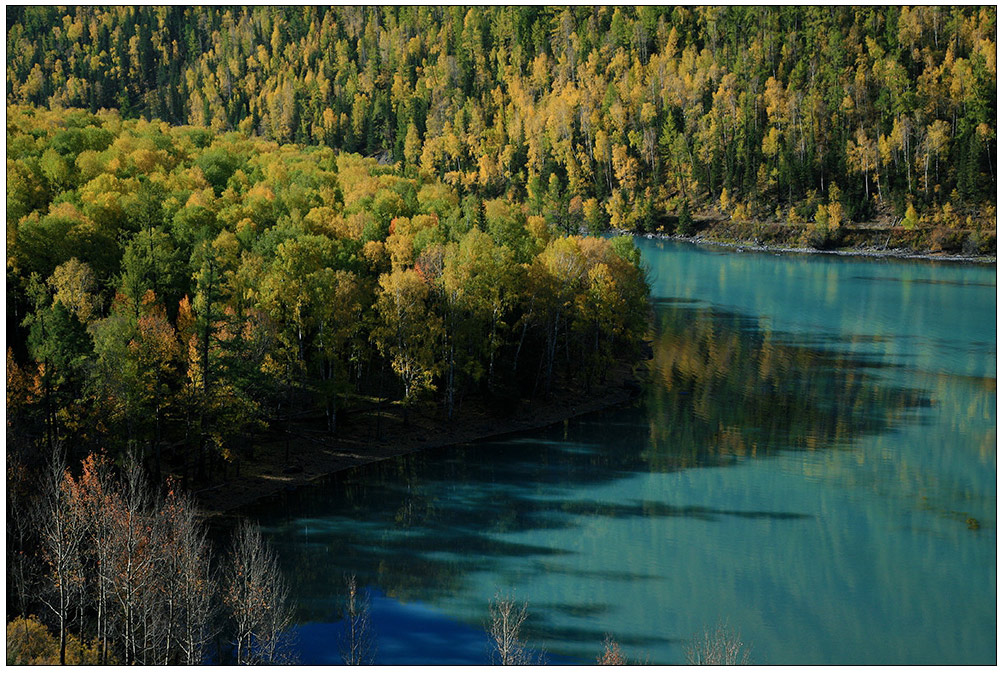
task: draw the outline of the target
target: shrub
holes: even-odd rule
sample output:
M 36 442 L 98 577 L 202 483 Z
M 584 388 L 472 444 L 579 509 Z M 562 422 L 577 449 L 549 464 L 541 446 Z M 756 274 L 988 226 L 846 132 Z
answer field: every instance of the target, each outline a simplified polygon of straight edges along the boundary
M 751 655 L 749 647 L 743 642 L 737 630 L 730 628 L 726 622 L 721 622 L 710 632 L 706 627 L 702 634 L 694 636 L 686 648 L 687 665 L 751 665 Z
M 622 653 L 619 644 L 608 635 L 604 641 L 604 651 L 597 659 L 597 665 L 626 665 L 627 662 Z
M 6 658 L 6 665 L 59 665 L 59 638 L 54 635 L 33 615 L 26 618 L 19 617 L 7 623 Z M 99 665 L 99 651 L 96 643 L 82 643 L 78 637 L 68 633 L 66 648 L 66 665 Z
M 917 226 L 918 220 L 918 215 L 912 203 L 907 206 L 904 217 L 901 223 L 904 228 L 908 229 L 913 229 Z
M 829 229 L 824 225 L 817 224 L 807 225 L 799 240 L 801 245 L 820 250 L 826 249 L 830 243 Z

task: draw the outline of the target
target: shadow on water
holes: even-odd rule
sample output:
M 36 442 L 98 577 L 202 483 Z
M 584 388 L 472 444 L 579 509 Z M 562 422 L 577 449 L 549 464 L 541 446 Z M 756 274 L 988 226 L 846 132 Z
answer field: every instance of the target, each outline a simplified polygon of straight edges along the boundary
M 587 498 L 591 489 L 642 473 L 731 465 L 792 450 L 839 450 L 861 436 L 881 433 L 898 425 L 909 410 L 931 404 L 924 392 L 895 386 L 879 375 L 877 360 L 845 349 L 801 345 L 789 335 L 764 331 L 752 318 L 686 303 L 662 302 L 655 307 L 657 324 L 650 380 L 645 393 L 634 406 L 611 410 L 520 436 L 411 454 L 339 473 L 314 486 L 255 504 L 241 513 L 260 521 L 279 554 L 296 602 L 298 623 L 334 623 L 341 619 L 345 574 L 355 572 L 361 585 L 375 587 L 386 597 L 402 602 L 418 601 L 432 605 L 470 592 L 474 576 L 511 572 L 513 559 L 521 559 L 519 573 L 589 574 L 566 566 L 560 561 L 573 551 L 520 541 L 522 533 L 575 528 L 599 517 L 685 517 L 712 522 L 727 517 L 784 521 L 808 517 L 800 512 L 730 510 L 696 505 L 674 506 L 655 501 L 599 502 Z M 608 610 L 606 604 L 534 604 L 531 596 L 530 636 L 601 645 L 604 634 L 587 626 L 549 623 L 548 614 L 587 616 Z M 633 580 L 631 572 L 622 577 L 594 577 L 595 581 Z M 491 596 L 482 597 L 485 617 Z
M 564 513 L 597 517 L 627 518 L 632 517 L 689 517 L 712 522 L 722 516 L 729 516 L 752 519 L 789 520 L 809 518 L 807 515 L 790 512 L 745 511 L 725 510 L 696 506 L 672 506 L 656 501 L 640 501 L 630 504 L 587 501 L 564 502 L 560 507 Z
M 914 283 L 936 285 L 942 285 L 962 287 L 979 287 L 996 288 L 996 284 L 972 281 L 964 281 L 945 279 L 940 279 L 918 278 L 912 279 L 896 277 L 880 276 L 853 276 L 850 280 L 863 280 L 868 282 L 879 281 L 884 281 L 900 283 Z

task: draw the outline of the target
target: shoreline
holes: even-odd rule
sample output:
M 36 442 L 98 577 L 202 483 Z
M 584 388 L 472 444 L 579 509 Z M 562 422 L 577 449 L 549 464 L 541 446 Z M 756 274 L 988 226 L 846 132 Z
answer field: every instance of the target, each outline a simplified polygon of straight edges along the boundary
M 220 483 L 192 492 L 202 517 L 209 522 L 233 516 L 233 511 L 282 492 L 300 488 L 348 469 L 419 451 L 498 438 L 509 434 L 543 428 L 584 415 L 625 404 L 637 398 L 641 391 L 640 380 L 645 373 L 636 371 L 640 365 L 619 367 L 608 383 L 591 395 L 581 391 L 560 391 L 549 403 L 540 403 L 529 411 L 504 419 L 491 419 L 475 410 L 469 410 L 450 423 L 415 417 L 407 427 L 389 418 L 381 440 L 354 439 L 350 436 L 332 437 L 322 432 L 307 432 L 300 428 L 291 442 L 298 446 L 290 452 L 292 466 L 281 459 L 285 450 L 285 439 L 271 440 L 258 446 L 255 451 L 274 460 L 257 461 Z
M 697 236 L 685 236 L 676 234 L 654 233 L 641 233 L 624 230 L 617 230 L 617 234 L 636 236 L 641 238 L 678 241 L 701 245 L 710 245 L 733 248 L 740 252 L 745 251 L 796 254 L 825 254 L 841 256 L 856 256 L 874 259 L 901 259 L 996 265 L 996 256 L 973 256 L 919 252 L 907 249 L 892 249 L 870 248 L 823 250 L 812 248 L 766 245 L 762 243 L 723 241 Z
M 380 439 L 374 437 L 373 421 L 352 423 L 353 410 L 344 411 L 340 434 L 336 436 L 300 425 L 291 435 L 289 461 L 284 460 L 287 439 L 274 436 L 255 447 L 256 460 L 239 463 L 236 476 L 228 472 L 223 482 L 192 492 L 203 518 L 213 520 L 229 516 L 235 510 L 281 492 L 296 489 L 351 468 L 423 450 L 493 439 L 514 433 L 539 429 L 580 416 L 627 403 L 640 395 L 639 379 L 645 375 L 638 370 L 644 359 L 635 365 L 621 364 L 612 372 L 611 380 L 591 396 L 582 391 L 560 390 L 549 403 L 540 401 L 529 409 L 504 419 L 492 417 L 474 404 L 449 422 L 415 413 L 410 424 L 404 424 L 392 406 L 381 412 L 383 426 Z M 878 249 L 826 250 L 718 240 L 697 236 L 615 230 L 617 234 L 722 247 L 743 251 L 794 254 L 823 254 L 881 259 L 888 258 L 996 265 L 996 257 L 920 253 L 903 249 Z

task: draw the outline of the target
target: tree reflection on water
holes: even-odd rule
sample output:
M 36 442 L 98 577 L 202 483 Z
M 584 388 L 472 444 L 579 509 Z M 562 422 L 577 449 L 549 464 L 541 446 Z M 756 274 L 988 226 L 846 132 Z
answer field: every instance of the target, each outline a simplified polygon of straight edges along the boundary
M 521 533 L 574 528 L 583 518 L 680 517 L 714 520 L 729 517 L 787 520 L 807 516 L 798 512 L 733 510 L 700 505 L 674 506 L 655 501 L 603 503 L 585 496 L 600 486 L 639 473 L 722 465 L 788 450 L 840 449 L 863 435 L 880 433 L 894 426 L 908 410 L 931 404 L 923 392 L 893 385 L 880 375 L 878 360 L 853 352 L 853 344 L 803 345 L 784 334 L 771 333 L 746 316 L 678 303 L 657 305 L 650 383 L 638 403 L 536 431 L 484 442 L 412 454 L 340 473 L 315 486 L 249 507 L 245 513 L 260 519 L 278 547 L 299 604 L 298 621 L 334 622 L 342 617 L 341 577 L 356 572 L 362 585 L 377 586 L 388 598 L 429 603 L 465 594 L 474 575 L 511 572 L 513 559 L 524 559 L 521 573 L 588 574 L 560 561 L 569 551 L 533 542 Z M 569 615 L 601 614 L 611 607 L 604 604 L 534 604 L 531 599 L 530 639 L 555 632 L 546 615 L 553 612 Z M 561 639 L 602 643 L 603 632 L 562 627 Z M 653 579 L 626 571 L 612 580 Z M 476 626 L 478 617 L 472 603 L 469 621 Z M 634 641 L 625 634 L 623 644 L 645 645 Z
M 658 312 L 647 412 L 650 424 L 650 436 L 645 458 L 653 470 L 726 463 L 730 457 L 771 455 L 780 450 L 812 450 L 844 447 L 860 436 L 881 433 L 897 423 L 908 409 L 930 406 L 931 401 L 923 391 L 894 385 L 880 375 L 880 369 L 889 367 L 878 358 L 862 354 L 861 343 L 873 344 L 879 337 L 840 339 L 834 337 L 812 346 L 797 342 L 789 335 L 760 328 L 756 320 L 740 314 L 679 306 Z

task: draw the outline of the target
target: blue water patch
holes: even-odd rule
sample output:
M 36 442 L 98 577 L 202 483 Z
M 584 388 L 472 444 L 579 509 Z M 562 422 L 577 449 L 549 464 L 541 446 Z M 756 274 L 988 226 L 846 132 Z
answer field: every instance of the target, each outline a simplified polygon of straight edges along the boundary
M 483 666 L 491 664 L 491 642 L 485 630 L 462 623 L 421 602 L 406 603 L 384 596 L 377 590 L 370 588 L 372 630 L 376 644 L 373 664 L 390 666 L 407 665 Z M 300 665 L 343 665 L 340 643 L 346 628 L 345 620 L 326 623 L 309 622 L 298 626 L 294 629 Z M 545 656 L 548 663 L 572 663 L 568 658 Z M 540 655 L 539 651 L 533 651 L 531 655 Z

